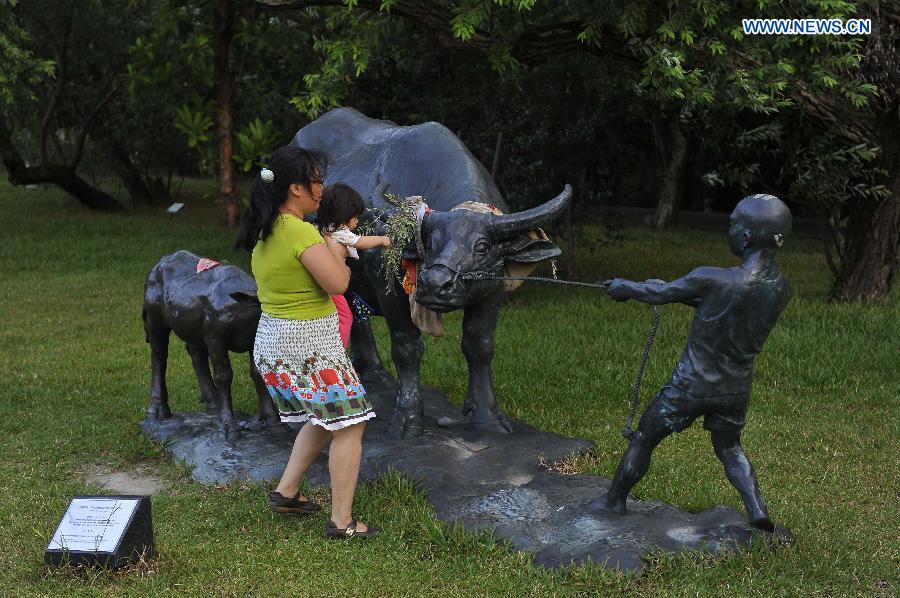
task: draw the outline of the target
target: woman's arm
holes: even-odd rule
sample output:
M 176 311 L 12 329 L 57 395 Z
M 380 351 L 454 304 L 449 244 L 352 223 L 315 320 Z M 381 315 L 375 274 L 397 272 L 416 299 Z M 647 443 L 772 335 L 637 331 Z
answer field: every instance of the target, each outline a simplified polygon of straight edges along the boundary
M 350 278 L 350 271 L 339 256 L 340 250 L 339 244 L 331 239 L 326 238 L 326 244 L 315 244 L 304 250 L 300 257 L 300 261 L 326 293 L 330 295 L 343 294 L 347 289 Z
M 337 258 L 343 262 L 348 256 L 348 252 L 347 245 L 344 243 L 334 239 L 333 235 L 327 234 L 323 234 L 323 237 L 328 245 L 329 249 L 335 254 Z

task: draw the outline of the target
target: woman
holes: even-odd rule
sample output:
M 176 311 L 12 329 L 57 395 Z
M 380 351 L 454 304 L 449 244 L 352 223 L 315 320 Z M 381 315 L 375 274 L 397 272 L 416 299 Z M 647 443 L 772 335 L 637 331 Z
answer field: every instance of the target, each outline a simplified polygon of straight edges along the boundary
M 330 239 L 324 239 L 315 226 L 304 221 L 304 216 L 314 213 L 320 204 L 326 164 L 323 155 L 287 145 L 273 152 L 269 168 L 263 169 L 252 183 L 247 210 L 235 245 L 252 252 L 251 267 L 257 283 L 262 312 L 254 347 L 254 361 L 284 422 L 307 422 L 298 433 L 287 466 L 275 491 L 269 494 L 269 507 L 276 512 L 306 514 L 318 512 L 320 507 L 299 493 L 299 481 L 324 448 L 330 442 L 329 466 L 332 488 L 332 515 L 324 533 L 329 539 L 376 535 L 380 530 L 353 519 L 351 511 L 358 476 L 365 421 L 375 416 L 358 378 L 341 344 L 336 309 L 329 295 L 343 294 L 349 282 L 349 270 L 344 263 L 346 248 Z

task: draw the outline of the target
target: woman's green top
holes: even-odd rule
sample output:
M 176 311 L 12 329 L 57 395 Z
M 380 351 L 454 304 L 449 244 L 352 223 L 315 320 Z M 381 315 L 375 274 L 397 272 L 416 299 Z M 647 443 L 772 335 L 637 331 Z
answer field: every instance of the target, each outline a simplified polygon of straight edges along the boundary
M 311 246 L 325 241 L 315 226 L 292 215 L 280 214 L 274 221 L 271 234 L 264 240 L 258 241 L 252 252 L 251 268 L 258 287 L 258 296 L 263 312 L 279 318 L 301 320 L 308 320 L 332 314 L 336 311 L 335 304 L 300 261 L 301 254 Z

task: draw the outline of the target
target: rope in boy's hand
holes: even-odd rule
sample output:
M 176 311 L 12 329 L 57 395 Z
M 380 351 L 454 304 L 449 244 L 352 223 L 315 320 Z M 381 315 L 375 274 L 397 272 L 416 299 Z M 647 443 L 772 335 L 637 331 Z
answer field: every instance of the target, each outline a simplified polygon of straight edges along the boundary
M 575 286 L 601 289 L 606 290 L 612 280 L 606 280 L 601 282 L 593 283 L 566 280 L 555 278 L 531 276 L 505 276 L 497 275 L 492 271 L 486 270 L 484 271 L 475 271 L 464 273 L 458 273 L 457 276 L 464 280 L 488 280 L 511 281 L 525 281 L 544 282 L 570 286 Z
M 658 327 L 660 315 L 657 305 L 650 305 L 653 316 L 650 330 L 642 354 L 630 401 L 630 409 L 622 433 L 626 440 L 631 441 L 635 433 L 632 427 L 637 407 L 640 387 L 645 369 Z M 564 285 L 603 289 L 607 291 L 613 280 L 607 280 L 596 283 L 562 280 L 554 278 L 527 276 L 498 276 L 492 271 L 486 270 L 455 274 L 465 280 L 501 280 L 528 281 L 545 282 Z M 663 280 L 654 279 L 647 281 L 656 284 L 665 284 Z

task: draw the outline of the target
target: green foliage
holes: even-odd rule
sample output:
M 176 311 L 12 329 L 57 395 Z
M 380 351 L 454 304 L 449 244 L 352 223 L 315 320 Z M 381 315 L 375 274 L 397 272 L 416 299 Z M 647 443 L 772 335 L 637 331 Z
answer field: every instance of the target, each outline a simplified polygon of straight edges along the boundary
M 392 294 L 397 283 L 402 283 L 405 272 L 401 266 L 403 249 L 415 239 L 417 222 L 416 214 L 417 210 L 417 204 L 408 198 L 402 198 L 395 194 L 385 193 L 384 197 L 393 207 L 384 211 L 381 215 L 386 223 L 387 227 L 387 234 L 391 241 L 391 245 L 381 249 L 382 257 L 380 272 L 385 279 L 387 292 Z
M 251 121 L 241 130 L 236 133 L 237 146 L 234 158 L 244 172 L 250 171 L 253 167 L 262 165 L 271 154 L 278 139 L 272 120 L 263 121 L 258 117 Z
M 204 0 L 190 2 L 162 2 L 150 33 L 135 40 L 131 48 L 132 64 L 129 94 L 143 111 L 145 98 L 152 98 L 156 123 L 170 123 L 169 129 L 173 131 L 182 147 L 170 153 L 177 155 L 182 171 L 187 174 L 209 174 L 214 172 L 218 159 L 218 139 L 214 132 L 215 115 L 214 96 L 213 40 L 214 34 L 213 4 Z M 316 30 L 316 15 L 309 13 L 292 14 L 263 13 L 254 18 L 245 18 L 242 6 L 236 6 L 240 11 L 230 54 L 234 88 L 235 160 L 239 169 L 246 172 L 263 162 L 275 146 L 286 142 L 299 126 L 299 119 L 287 100 L 296 93 L 305 68 L 305 54 L 312 56 L 312 48 L 302 48 Z M 286 52 L 283 39 L 302 46 Z
M 333 10 L 327 13 L 325 35 L 314 36 L 313 49 L 322 56 L 320 67 L 317 71 L 305 74 L 303 78 L 306 87 L 306 91 L 291 98 L 290 103 L 302 113 L 313 119 L 324 111 L 340 105 L 341 101 L 350 93 L 353 83 L 368 67 L 374 52 L 383 45 L 385 36 L 389 35 L 391 28 L 382 16 L 363 20 L 356 18 L 347 10 Z
M 460 3 L 453 11 L 453 17 L 450 23 L 451 30 L 454 36 L 463 41 L 470 41 L 474 36 L 478 27 L 490 17 L 490 3 L 477 0 L 471 0 L 469 1 Z
M 856 15 L 861 9 L 856 3 L 807 0 L 799 3 L 759 2 L 756 7 L 719 0 L 696 0 L 672 3 L 664 10 L 658 3 L 625 1 L 606 3 L 571 0 L 566 2 L 493 0 L 468 0 L 446 4 L 452 14 L 448 25 L 455 39 L 466 43 L 478 35 L 491 38 L 485 62 L 496 72 L 519 88 L 530 74 L 514 53 L 516 44 L 543 27 L 552 30 L 552 23 L 581 22 L 577 38 L 586 47 L 604 50 L 618 43 L 635 58 L 620 69 L 621 82 L 632 87 L 645 118 L 679 118 L 687 130 L 702 129 L 705 137 L 712 135 L 711 144 L 725 150 L 733 145 L 740 149 L 742 128 L 731 125 L 748 114 L 769 118 L 770 123 L 755 123 L 749 127 L 782 126 L 777 122 L 797 111 L 795 92 L 835 94 L 857 109 L 864 110 L 878 89 L 857 77 L 864 39 L 838 36 L 744 36 L 739 25 L 743 17 L 791 18 L 799 15 L 844 18 Z M 403 45 L 401 36 L 376 34 L 377 28 L 387 31 L 388 21 L 371 18 L 357 26 L 331 27 L 328 39 L 317 38 L 317 47 L 326 56 L 321 69 L 305 76 L 307 91 L 292 102 L 310 118 L 354 95 L 352 82 L 364 74 L 374 56 L 397 53 Z M 740 176 L 749 184 L 759 176 L 752 168 Z M 348 18 L 344 10 L 331 21 L 332 25 Z M 351 47 L 365 60 L 350 59 Z M 496 83 L 485 81 L 484 94 Z M 611 38 L 611 32 L 621 35 L 622 39 Z M 551 75 L 548 81 L 562 82 Z M 576 76 L 593 77 L 589 72 Z M 348 10 L 356 4 L 345 3 Z
M 708 138 L 716 151 L 720 151 L 726 158 L 719 161 L 715 169 L 703 175 L 703 180 L 709 187 L 726 186 L 736 188 L 742 195 L 751 193 L 760 180 L 761 164 L 762 159 L 776 160 L 782 157 L 781 146 L 784 136 L 784 131 L 781 123 L 765 123 L 749 129 L 735 127 L 720 137 L 714 137 L 719 131 L 713 130 Z M 715 145 L 718 140 L 729 144 L 727 148 Z M 775 179 L 770 175 L 761 178 L 768 179 Z
M 861 202 L 878 202 L 890 196 L 890 191 L 881 183 L 888 174 L 878 166 L 877 160 L 880 150 L 867 144 L 849 146 L 836 142 L 832 135 L 827 134 L 818 136 L 797 148 L 789 165 L 791 173 L 790 182 L 792 195 L 799 200 L 815 204 L 829 226 L 830 234 L 824 242 L 832 247 L 834 258 L 838 260 L 844 255 L 848 233 L 849 209 Z
M 169 133 L 157 140 L 170 150 L 161 154 L 147 152 L 145 161 L 167 160 L 167 154 L 177 156 L 178 164 L 168 167 L 180 169 L 183 174 L 207 174 L 214 171 L 218 154 L 213 133 L 215 110 L 212 99 L 213 79 L 212 17 L 203 2 L 178 3 L 165 1 L 161 3 L 147 35 L 139 37 L 131 44 L 128 85 L 129 97 L 135 117 Z
M 210 137 L 209 135 L 214 123 L 213 118 L 204 110 L 197 110 L 187 105 L 183 105 L 176 110 L 174 126 L 185 134 L 189 147 L 196 148 L 202 143 L 209 141 Z
M 112 11 L 95 0 L 63 3 L 50 0 L 29 0 L 28 2 L 0 3 L 0 35 L 20 48 L 21 53 L 0 61 L 0 74 L 15 72 L 14 98 L 3 109 L 17 150 L 26 162 L 33 164 L 42 160 L 45 153 L 49 163 L 67 164 L 78 157 L 79 175 L 97 184 L 108 174 L 126 170 L 124 162 L 130 162 L 128 174 L 147 180 L 156 177 L 158 162 L 142 163 L 140 158 L 155 151 L 173 158 L 177 153 L 167 143 L 171 128 L 152 127 L 153 114 L 161 105 L 148 96 L 141 97 L 139 102 L 132 103 L 131 82 L 135 72 L 129 47 L 134 39 L 144 39 L 153 28 L 159 0 L 133 0 Z M 153 131 L 154 135 L 143 135 L 144 131 Z
M 348 92 L 350 80 L 344 74 L 347 70 L 357 77 L 365 70 L 371 57 L 371 49 L 361 41 L 332 40 L 325 38 L 316 38 L 313 47 L 324 54 L 321 72 L 303 75 L 309 92 L 292 100 L 292 104 L 305 114 L 312 118 L 324 111 L 339 105 L 340 99 Z
M 822 1 L 794 3 L 760 3 L 756 10 L 721 0 L 697 0 L 672 4 L 668 11 L 660 11 L 658 3 L 625 1 L 603 5 L 585 1 L 551 2 L 547 0 L 467 0 L 449 4 L 451 16 L 448 26 L 453 36 L 462 42 L 472 41 L 477 34 L 490 36 L 492 43 L 486 58 L 497 72 L 515 73 L 523 67 L 513 54 L 516 39 L 526 34 L 527 29 L 574 18 L 583 24 L 576 38 L 587 46 L 602 47 L 606 39 L 602 31 L 609 26 L 623 33 L 638 61 L 634 65 L 641 71 L 637 91 L 663 104 L 675 102 L 681 111 L 691 111 L 715 101 L 730 101 L 739 109 L 771 114 L 791 105 L 788 83 L 791 77 L 803 76 L 809 88 L 835 91 L 861 108 L 874 91 L 847 74 L 859 64 L 862 38 L 796 36 L 777 39 L 767 36 L 743 37 L 739 24 L 743 17 L 791 18 L 799 14 L 844 19 L 858 11 L 854 3 Z M 319 49 L 325 57 L 321 71 L 307 76 L 307 94 L 295 100 L 295 104 L 310 117 L 338 103 L 348 91 L 347 80 L 360 76 L 368 62 L 347 60 L 347 47 L 377 49 L 379 41 L 368 22 L 364 27 L 330 29 L 334 41 L 318 40 Z M 809 67 L 798 73 L 791 66 L 786 67 L 776 58 L 789 55 Z M 357 4 L 348 0 L 345 5 L 349 11 Z M 382 23 L 376 19 L 371 21 L 377 28 Z M 384 12 L 389 11 L 390 3 L 382 6 Z
M 29 41 L 29 33 L 15 24 L 6 22 L 4 18 L 0 15 L 0 65 L 0 107 L 4 104 L 11 105 L 18 101 L 33 101 L 37 99 L 35 88 L 36 84 L 43 78 L 52 77 L 55 71 L 55 64 L 53 60 L 36 57 L 33 51 L 23 48 Z

